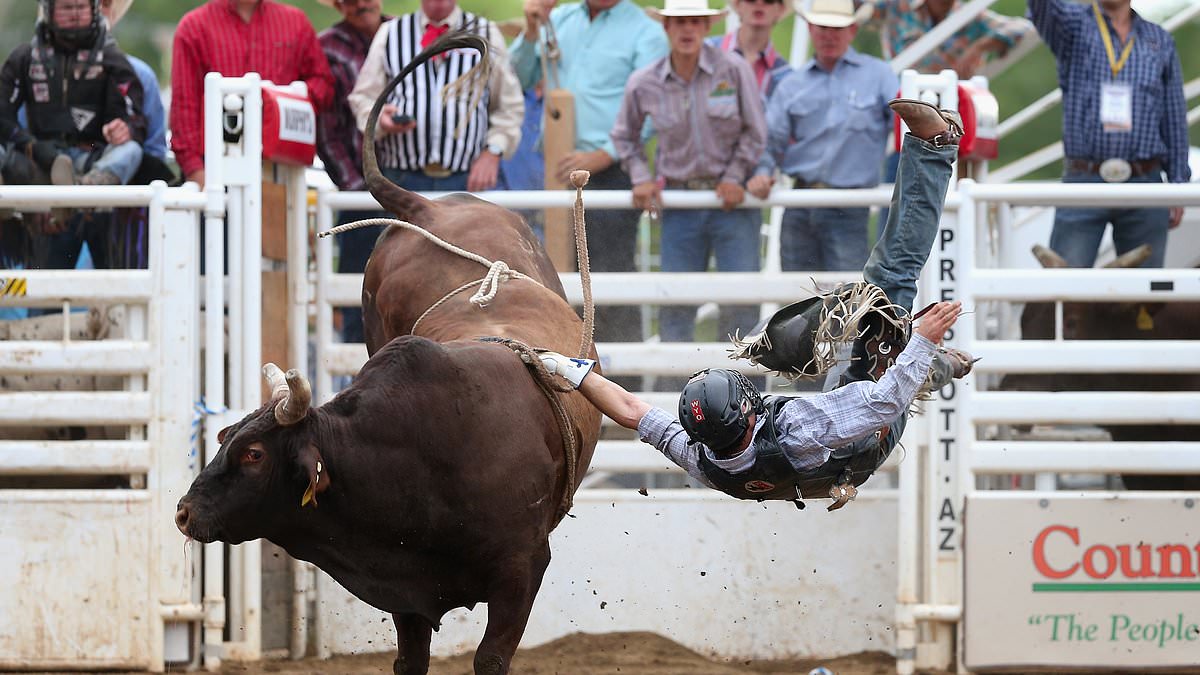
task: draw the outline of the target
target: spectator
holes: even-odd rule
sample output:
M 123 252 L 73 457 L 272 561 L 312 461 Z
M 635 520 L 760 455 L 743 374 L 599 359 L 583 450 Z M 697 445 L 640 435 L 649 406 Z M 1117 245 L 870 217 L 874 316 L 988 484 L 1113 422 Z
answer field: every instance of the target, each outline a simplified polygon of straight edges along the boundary
M 632 74 L 612 134 L 614 146 L 632 181 L 634 208 L 658 211 L 660 187 L 648 165 L 641 134 L 648 117 L 658 133 L 655 168 L 667 189 L 714 190 L 723 203 L 723 209 L 663 211 L 661 242 L 662 270 L 666 272 L 706 272 L 710 255 L 714 255 L 720 272 L 743 272 L 759 270 L 761 217 L 758 209 L 736 209 L 744 200 L 744 182 L 753 172 L 766 143 L 760 88 L 746 60 L 703 42 L 714 21 L 726 11 L 709 9 L 707 0 L 666 0 L 664 10 L 651 10 L 663 23 L 670 45 L 670 54 Z M 664 342 L 692 342 L 696 308 L 692 306 L 664 306 L 660 311 L 660 336 Z M 747 332 L 757 322 L 757 306 L 721 307 L 717 333 L 722 336 Z M 675 389 L 676 383 L 663 383 L 664 388 Z M 701 114 L 688 113 L 693 104 Z
M 1025 19 L 1004 16 L 987 9 L 911 66 L 922 73 L 938 73 L 945 69 L 954 69 L 962 80 L 974 76 L 989 56 L 1003 56 L 1032 30 L 1032 24 Z M 868 0 L 866 4 L 873 10 L 869 20 L 879 28 L 885 58 L 892 59 L 934 28 L 952 12 L 958 10 L 962 3 L 958 0 Z
M 1029 0 L 1029 13 L 1042 38 L 1056 57 L 1063 102 L 1064 183 L 1161 183 L 1164 170 L 1170 183 L 1189 182 L 1187 113 L 1180 62 L 1171 36 L 1162 28 L 1141 18 L 1130 6 L 1130 0 L 1102 0 L 1089 6 L 1054 0 Z M 1092 267 L 1106 226 L 1111 222 L 1113 241 L 1118 255 L 1147 243 L 1153 250 L 1143 267 L 1163 267 L 1168 230 L 1179 225 L 1183 209 L 1146 207 L 1133 209 L 1057 208 L 1049 246 L 1075 267 Z
M 544 155 L 539 145 L 544 111 L 544 91 L 541 81 L 535 86 L 524 91 L 524 116 L 521 131 L 521 141 L 512 156 L 501 161 L 497 189 L 539 191 L 545 188 Z M 537 209 L 518 209 L 540 240 L 544 241 L 544 211 Z
M 141 85 L 130 63 L 109 37 L 99 11 L 99 0 L 42 0 L 34 40 L 15 49 L 0 71 L 0 138 L 10 142 L 4 168 L 4 183 L 21 184 L 52 182 L 57 185 L 116 185 L 128 183 L 141 164 L 146 128 Z M 34 235 L 28 250 L 28 266 L 52 269 L 75 268 L 84 243 L 88 242 L 96 267 L 109 267 L 107 239 L 112 228 L 108 215 L 100 223 L 69 208 L 54 208 L 49 216 L 32 215 Z M 17 116 L 24 107 L 29 128 L 22 127 Z
M 814 0 L 811 11 L 801 13 L 808 25 L 815 56 L 781 81 L 767 105 L 768 149 L 748 187 L 753 194 L 765 199 L 773 184 L 776 167 L 793 178 L 795 188 L 863 188 L 877 186 L 893 115 L 887 105 L 898 89 L 898 79 L 884 61 L 858 53 L 849 46 L 857 33 L 856 17 L 852 0 Z M 867 258 L 868 208 L 797 208 L 784 211 L 781 235 L 781 264 L 784 271 L 848 271 L 861 269 Z
M 771 31 L 788 10 L 784 0 L 731 0 L 731 5 L 739 20 L 738 31 L 720 36 L 711 36 L 706 40 L 707 44 L 718 47 L 725 52 L 733 52 L 743 56 L 752 68 L 759 88 L 765 98 L 769 98 L 778 82 L 791 71 L 788 63 L 775 49 L 771 43 Z
M 511 44 L 514 64 L 523 86 L 529 87 L 542 78 L 541 26 L 548 21 L 553 28 L 560 54 L 557 61 L 558 85 L 574 94 L 575 113 L 575 152 L 559 160 L 556 169 L 562 183 L 573 168 L 591 171 L 589 189 L 629 190 L 632 186 L 629 175 L 620 167 L 610 134 L 621 105 L 624 88 L 632 73 L 667 54 L 667 42 L 661 27 L 630 0 L 588 0 L 556 7 L 556 0 L 525 0 L 526 30 Z M 635 210 L 588 210 L 587 243 L 593 272 L 633 272 L 639 214 Z M 637 342 L 643 339 L 638 307 L 597 307 L 596 341 Z M 629 389 L 639 386 L 633 378 L 622 380 Z
M 391 79 L 424 48 L 448 31 L 469 27 L 489 41 L 493 66 L 483 96 L 461 95 L 451 103 L 442 101 L 441 90 L 471 69 L 481 57 L 473 51 L 421 65 L 391 92 L 380 114 L 377 145 L 383 174 L 401 187 L 415 191 L 482 191 L 495 187 L 501 157 L 512 153 L 518 145 L 524 107 L 520 86 L 509 65 L 503 38 L 496 24 L 458 8 L 456 0 L 422 0 L 419 11 L 392 19 L 377 33 L 350 98 L 359 129 L 364 129 L 370 110 Z
M 333 79 L 311 24 L 301 10 L 271 0 L 209 0 L 205 4 L 185 14 L 180 21 L 174 37 L 172 72 L 172 103 L 170 113 L 171 145 L 185 179 L 204 185 L 203 81 L 206 73 L 213 72 L 235 78 L 255 71 L 264 79 L 284 85 L 299 80 L 306 82 L 309 96 L 318 112 L 328 109 L 333 97 Z
M 157 75 L 153 69 L 144 61 L 127 53 L 126 57 L 136 74 L 143 90 L 143 112 L 146 122 L 146 138 L 143 145 L 144 154 L 159 160 L 165 160 L 167 151 L 166 138 L 166 114 L 161 97 Z M 109 39 L 116 40 L 112 35 L 118 23 L 132 5 L 133 0 L 100 0 L 100 11 L 108 23 Z M 142 182 L 135 179 L 133 183 Z
M 366 189 L 362 171 L 362 133 L 358 130 L 353 111 L 347 100 L 354 86 L 371 44 L 383 22 L 392 18 L 381 15 L 381 0 L 318 0 L 341 13 L 343 20 L 320 33 L 318 39 L 329 65 L 333 78 L 333 103 L 330 109 L 318 118 L 317 137 L 317 151 L 331 180 L 343 191 L 361 191 Z M 342 273 L 362 273 L 381 229 L 377 226 L 347 231 L 336 238 L 339 251 L 337 272 Z M 344 342 L 364 342 L 361 307 L 348 307 L 341 310 L 341 335 Z M 349 210 L 339 213 L 339 224 L 385 215 L 377 211 L 359 211 Z
M 107 32 L 99 12 L 99 0 L 42 0 L 42 17 L 38 21 L 34 39 L 12 51 L 0 72 L 0 138 L 8 142 L 10 152 L 5 165 L 5 180 L 10 183 L 25 184 L 48 181 L 58 185 L 115 185 L 127 183 L 137 169 L 142 156 L 146 127 L 142 111 L 142 88 L 125 55 L 106 36 Z M 20 127 L 18 109 L 27 107 L 29 129 Z

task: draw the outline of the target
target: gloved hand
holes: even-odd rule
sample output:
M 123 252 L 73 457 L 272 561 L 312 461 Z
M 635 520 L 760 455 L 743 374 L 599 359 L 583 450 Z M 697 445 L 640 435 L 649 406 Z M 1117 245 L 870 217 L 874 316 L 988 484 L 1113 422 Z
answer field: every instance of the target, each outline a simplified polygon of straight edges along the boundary
M 595 364 L 595 360 L 574 358 L 550 351 L 540 354 L 540 358 L 547 371 L 561 376 L 569 382 L 574 388 L 578 388 L 586 375 L 591 371 Z

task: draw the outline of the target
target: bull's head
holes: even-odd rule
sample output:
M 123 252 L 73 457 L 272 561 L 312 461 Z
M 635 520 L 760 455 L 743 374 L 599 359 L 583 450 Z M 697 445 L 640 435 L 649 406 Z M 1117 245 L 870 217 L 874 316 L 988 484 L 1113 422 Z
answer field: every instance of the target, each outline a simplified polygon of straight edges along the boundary
M 1133 325 L 1133 319 L 1144 310 L 1141 304 L 1088 303 L 1063 303 L 1063 339 L 1089 339 L 1114 338 L 1114 327 L 1126 324 Z M 1026 339 L 1054 339 L 1055 314 L 1054 303 L 1027 303 L 1021 317 L 1022 337 Z M 1122 254 L 1106 264 L 1102 268 L 1137 268 L 1153 253 L 1150 245 L 1144 244 Z M 1054 250 L 1038 244 L 1032 247 L 1033 255 L 1044 268 L 1067 268 L 1071 265 Z
M 295 370 L 289 370 L 286 376 L 272 363 L 262 368 L 272 390 L 270 401 L 257 411 L 219 433 L 220 450 L 195 480 L 188 492 L 179 502 L 175 519 L 181 533 L 205 543 L 217 540 L 234 543 L 267 536 L 276 531 L 305 506 L 315 507 L 317 495 L 329 487 L 330 479 L 315 440 L 314 426 L 308 415 L 312 390 L 305 377 Z

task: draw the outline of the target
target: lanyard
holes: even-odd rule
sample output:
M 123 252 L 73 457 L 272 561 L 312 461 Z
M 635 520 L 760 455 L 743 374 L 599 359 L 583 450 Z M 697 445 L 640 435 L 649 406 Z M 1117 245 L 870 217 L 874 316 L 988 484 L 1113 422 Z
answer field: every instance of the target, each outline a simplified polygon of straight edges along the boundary
M 1115 79 L 1126 63 L 1131 53 L 1135 36 L 1131 35 L 1125 46 L 1119 59 L 1116 58 L 1113 45 L 1112 39 L 1097 3 L 1093 1 L 1094 16 L 1100 32 L 1106 51 L 1111 70 Z

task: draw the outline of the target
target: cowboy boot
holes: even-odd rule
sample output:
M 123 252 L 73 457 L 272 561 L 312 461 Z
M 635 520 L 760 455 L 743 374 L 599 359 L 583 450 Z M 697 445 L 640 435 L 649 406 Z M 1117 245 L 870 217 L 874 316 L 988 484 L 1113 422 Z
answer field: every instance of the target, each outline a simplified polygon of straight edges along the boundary
M 901 98 L 890 101 L 889 106 L 906 124 L 911 134 L 936 146 L 957 145 L 963 133 L 961 117 L 954 111 L 940 110 L 933 105 L 919 100 Z

